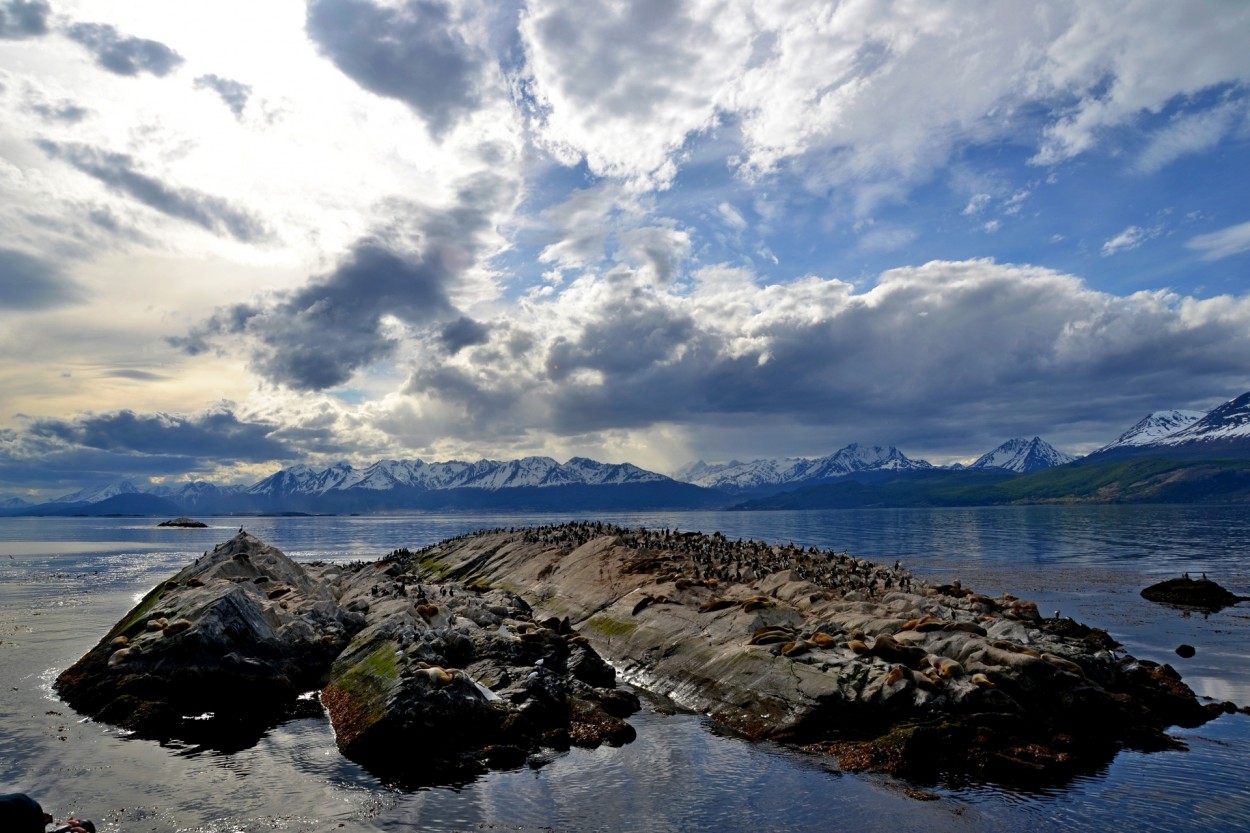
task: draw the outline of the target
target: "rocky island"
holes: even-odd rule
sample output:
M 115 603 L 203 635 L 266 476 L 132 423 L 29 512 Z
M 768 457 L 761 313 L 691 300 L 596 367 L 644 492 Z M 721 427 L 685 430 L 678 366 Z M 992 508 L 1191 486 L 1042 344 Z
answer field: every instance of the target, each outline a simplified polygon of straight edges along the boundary
M 1178 578 L 1168 579 L 1144 588 L 1141 592 L 1142 597 L 1159 603 L 1211 611 L 1217 611 L 1250 599 L 1235 594 L 1203 575 L 1200 579 L 1192 579 L 1187 573 Z
M 181 516 L 174 519 L 164 521 L 158 524 L 159 527 L 199 528 L 207 528 L 208 524 L 185 516 Z
M 1120 748 L 1172 749 L 1168 726 L 1197 726 L 1232 706 L 1200 703 L 1169 666 L 1127 656 L 1107 633 L 1067 619 L 1043 618 L 1031 602 L 1007 596 L 989 597 L 958 584 L 929 586 L 901 567 L 876 565 L 852 555 L 670 530 L 627 530 L 596 522 L 478 532 L 413 552 L 398 550 L 376 563 L 299 565 L 242 531 L 156 588 L 56 683 L 62 698 L 84 713 L 155 737 L 192 735 L 225 726 L 253 732 L 286 714 L 306 691 L 319 691 L 343 753 L 383 776 L 410 783 L 520 764 L 547 749 L 630 741 L 637 698 L 615 685 L 620 676 L 749 738 L 782 742 L 836 759 L 842 769 L 885 771 L 925 783 L 965 776 L 1011 784 L 1058 783 L 1106 764 Z

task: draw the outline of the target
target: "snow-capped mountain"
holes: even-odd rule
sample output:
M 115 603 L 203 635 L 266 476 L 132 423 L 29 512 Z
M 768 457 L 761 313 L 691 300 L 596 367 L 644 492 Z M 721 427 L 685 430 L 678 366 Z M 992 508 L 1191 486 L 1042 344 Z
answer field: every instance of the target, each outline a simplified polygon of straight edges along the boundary
M 745 463 L 737 461 L 721 464 L 709 464 L 701 460 L 688 466 L 678 473 L 678 479 L 697 485 L 737 494 L 771 487 L 801 485 L 828 480 L 859 472 L 906 471 L 933 468 L 928 462 L 909 459 L 894 447 L 868 446 L 853 443 L 829 456 L 815 459 L 801 458 L 760 459 Z
M 318 471 L 306 465 L 301 464 L 281 470 L 246 489 L 246 494 L 269 497 L 280 497 L 298 494 L 303 495 L 318 495 L 340 486 L 352 478 L 353 468 L 345 462 L 340 462 L 324 470 Z
M 124 480 L 103 485 L 88 487 L 72 493 L 64 495 L 56 499 L 56 503 L 95 503 L 124 494 L 134 494 L 140 491 L 133 483 Z
M 347 463 L 339 463 L 321 472 L 303 464 L 281 470 L 246 490 L 247 494 L 270 497 L 297 495 L 319 495 L 358 489 L 378 492 L 404 488 L 423 490 L 443 490 L 464 488 L 492 490 L 520 487 L 543 487 L 573 485 L 609 485 L 664 482 L 670 479 L 629 464 L 606 464 L 583 458 L 573 458 L 563 465 L 551 458 L 534 456 L 511 461 L 451 461 L 430 463 L 420 460 L 382 460 L 359 472 Z
M 1073 462 L 1076 458 L 1061 452 L 1038 437 L 1029 440 L 1024 438 L 1013 438 L 978 459 L 967 468 L 972 469 L 1002 469 L 1022 474 L 1029 473 Z
M 1214 409 L 1191 424 L 1158 440 L 1155 444 L 1167 446 L 1176 446 L 1194 443 L 1217 443 L 1223 441 L 1250 441 L 1250 391 Z
M 0 509 L 9 509 L 18 510 L 26 508 L 32 505 L 27 501 L 19 497 L 8 497 L 0 501 Z
M 171 500 L 189 508 L 194 508 L 219 501 L 244 491 L 246 487 L 239 485 L 220 486 L 204 481 L 192 481 L 169 485 L 161 485 L 148 490 L 151 494 Z
M 1204 414 L 1191 411 L 1165 411 L 1152 414 L 1141 421 L 1115 441 L 1090 455 L 1085 459 L 1095 462 L 1111 457 L 1139 456 L 1188 457 L 1193 456 L 1250 457 L 1250 391 Z
M 1167 410 L 1152 413 L 1137 423 L 1111 443 L 1099 449 L 1095 453 L 1110 451 L 1114 449 L 1152 445 L 1177 432 L 1187 428 L 1205 416 L 1202 412 L 1183 410 Z

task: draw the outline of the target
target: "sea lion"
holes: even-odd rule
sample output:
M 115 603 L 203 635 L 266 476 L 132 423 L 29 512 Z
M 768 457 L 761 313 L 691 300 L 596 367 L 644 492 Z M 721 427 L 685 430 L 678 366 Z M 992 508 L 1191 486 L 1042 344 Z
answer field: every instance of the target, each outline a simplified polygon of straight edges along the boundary
M 107 667 L 114 667 L 122 663 L 130 653 L 130 648 L 121 648 L 111 654 L 107 661 Z
M 1086 676 L 1084 670 L 1079 664 L 1067 659 L 1051 653 L 1041 653 L 1041 659 L 1052 666 L 1060 670 L 1077 676 L 1083 678 Z
M 805 653 L 810 649 L 811 645 L 807 640 L 797 640 L 787 644 L 782 647 L 781 652 L 782 656 L 791 657 L 798 656 Z
M 184 618 L 169 623 L 162 630 L 163 637 L 171 637 L 183 632 L 191 628 L 193 624 L 190 620 Z
M 931 615 L 926 616 L 908 621 L 900 629 L 900 631 L 910 631 L 925 632 L 933 630 L 941 630 L 948 623 Z
M 887 633 L 882 633 L 877 636 L 869 652 L 873 655 L 889 662 L 899 663 L 911 668 L 918 666 L 924 659 L 927 653 L 922 649 L 901 645 L 893 636 Z
M 956 660 L 938 655 L 931 655 L 926 658 L 930 666 L 940 678 L 946 679 L 961 676 L 965 673 L 961 664 Z
M 824 648 L 833 648 L 837 643 L 836 638 L 824 632 L 818 631 L 811 636 L 811 640 L 817 647 Z
M 429 666 L 429 667 L 418 670 L 428 681 L 438 687 L 451 683 L 454 678 L 453 674 L 439 666 Z
M 700 613 L 714 612 L 736 606 L 741 603 L 735 600 L 720 598 L 712 599 L 700 605 L 698 609 Z
M 761 628 L 754 632 L 748 643 L 750 645 L 764 645 L 790 641 L 794 639 L 795 633 L 793 629 L 780 626 L 771 626 Z

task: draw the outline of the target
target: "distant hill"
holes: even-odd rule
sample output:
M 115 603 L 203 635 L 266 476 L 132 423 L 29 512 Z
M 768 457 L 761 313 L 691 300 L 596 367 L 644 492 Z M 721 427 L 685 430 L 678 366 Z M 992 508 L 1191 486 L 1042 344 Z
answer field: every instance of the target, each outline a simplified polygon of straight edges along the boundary
M 138 492 L 117 494 L 94 503 L 80 502 L 71 503 L 59 502 L 30 506 L 18 512 L 25 515 L 48 516 L 89 516 L 93 517 L 116 516 L 143 516 L 178 515 L 183 511 L 180 506 L 166 499 L 150 494 Z
M 820 485 L 737 504 L 733 509 L 823 509 L 865 507 L 935 507 L 1028 504 L 1124 503 L 1250 503 L 1250 459 L 1185 460 L 1152 458 L 1136 458 L 1093 464 L 1075 463 L 1015 477 L 1004 470 L 937 471 L 876 484 L 848 482 Z

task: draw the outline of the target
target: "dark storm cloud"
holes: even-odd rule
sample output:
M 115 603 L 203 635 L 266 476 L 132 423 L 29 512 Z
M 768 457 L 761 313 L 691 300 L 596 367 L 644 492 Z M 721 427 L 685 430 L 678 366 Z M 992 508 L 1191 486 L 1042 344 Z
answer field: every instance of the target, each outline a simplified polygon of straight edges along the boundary
M 212 74 L 206 74 L 195 79 L 194 85 L 198 89 L 209 89 L 217 94 L 237 118 L 241 118 L 253 89 L 248 85 Z
M 48 32 L 47 20 L 51 11 L 50 4 L 44 0 L 10 0 L 0 5 L 0 39 L 20 39 L 41 36 Z
M 440 335 L 440 339 L 447 352 L 454 354 L 467 347 L 486 343 L 489 338 L 489 328 L 465 316 L 462 316 L 444 327 Z
M 278 436 L 279 426 L 267 422 L 243 420 L 225 405 L 197 414 L 138 413 L 128 410 L 69 418 L 44 418 L 28 420 L 24 430 L 0 429 L 0 487 L 72 491 L 86 482 L 107 482 L 121 479 L 206 474 L 225 464 L 299 460 L 303 449 Z
M 450 336 L 439 334 L 448 348 L 476 343 L 481 334 L 471 326 L 459 324 L 460 314 L 449 299 L 449 291 L 478 256 L 482 235 L 491 228 L 493 207 L 511 198 L 515 187 L 510 181 L 487 173 L 470 178 L 460 189 L 456 207 L 436 210 L 421 206 L 407 206 L 403 224 L 416 230 L 416 245 L 392 231 L 359 241 L 333 272 L 313 278 L 301 289 L 279 294 L 268 301 L 240 304 L 224 308 L 183 337 L 170 338 L 169 342 L 191 354 L 203 352 L 231 337 L 247 336 L 253 369 L 272 382 L 303 391 L 323 390 L 347 383 L 353 373 L 392 356 L 398 343 L 386 322 L 391 317 L 410 329 L 449 323 Z
M 53 265 L 45 261 L 16 250 L 0 249 L 0 308 L 27 310 L 44 309 L 74 302 L 81 297 L 81 290 Z
M 104 151 L 81 144 L 64 144 L 41 139 L 38 144 L 49 156 L 59 159 L 116 191 L 124 194 L 163 214 L 190 222 L 214 233 L 225 233 L 239 241 L 248 243 L 262 241 L 269 237 L 269 231 L 258 217 L 232 205 L 226 200 L 191 189 L 173 187 L 137 170 L 135 160 L 129 155 Z
M 221 462 L 259 462 L 287 457 L 292 453 L 290 447 L 271 438 L 276 426 L 271 424 L 241 421 L 230 409 L 218 409 L 192 416 L 160 413 L 142 414 L 127 410 L 72 419 L 39 419 L 32 422 L 27 432 L 31 437 L 54 441 L 68 448 L 83 448 L 123 455 L 151 455 L 181 458 L 183 467 L 190 460 L 213 460 Z
M 369 91 L 405 102 L 425 118 L 434 134 L 441 134 L 454 125 L 461 116 L 475 108 L 479 99 L 475 79 L 479 63 L 464 40 L 452 29 L 449 5 L 435 0 L 410 0 L 393 9 L 358 0 L 313 0 L 308 5 L 307 32 L 323 53 L 343 72 Z
M 113 73 L 126 76 L 136 76 L 145 71 L 160 78 L 167 75 L 183 63 L 183 59 L 176 51 L 157 41 L 122 35 L 112 25 L 91 23 L 76 23 L 66 29 L 67 36 L 80 44 L 93 54 L 99 66 Z
M 1191 407 L 1250 389 L 1244 356 L 1250 355 L 1250 297 L 1193 300 L 1162 293 L 1119 297 L 1090 290 L 1078 280 L 1047 270 L 972 261 L 894 270 L 864 293 L 837 281 L 813 279 L 761 289 L 731 281 L 697 288 L 691 297 L 615 278 L 575 287 L 528 320 L 493 322 L 492 342 L 507 344 L 528 333 L 530 346 L 523 356 L 493 355 L 490 346 L 465 352 L 469 367 L 415 367 L 407 392 L 461 408 L 468 438 L 517 429 L 514 419 L 536 420 L 562 437 L 667 424 L 689 427 L 701 439 L 714 432 L 737 443 L 725 455 L 770 447 L 777 453 L 829 453 L 852 441 L 887 443 L 922 450 L 978 455 L 1013 436 L 1040 434 L 1060 446 L 1108 442 L 1147 413 L 1163 408 Z
M 345 383 L 354 371 L 390 356 L 397 342 L 383 331 L 382 317 L 390 314 L 410 324 L 425 322 L 450 313 L 452 309 L 443 287 L 446 277 L 436 262 L 399 256 L 376 241 L 365 241 L 332 273 L 286 295 L 271 309 L 240 305 L 223 310 L 186 338 L 173 341 L 191 353 L 202 351 L 216 336 L 246 334 L 255 338 L 252 360 L 254 369 L 272 381 L 300 390 L 320 390 Z

